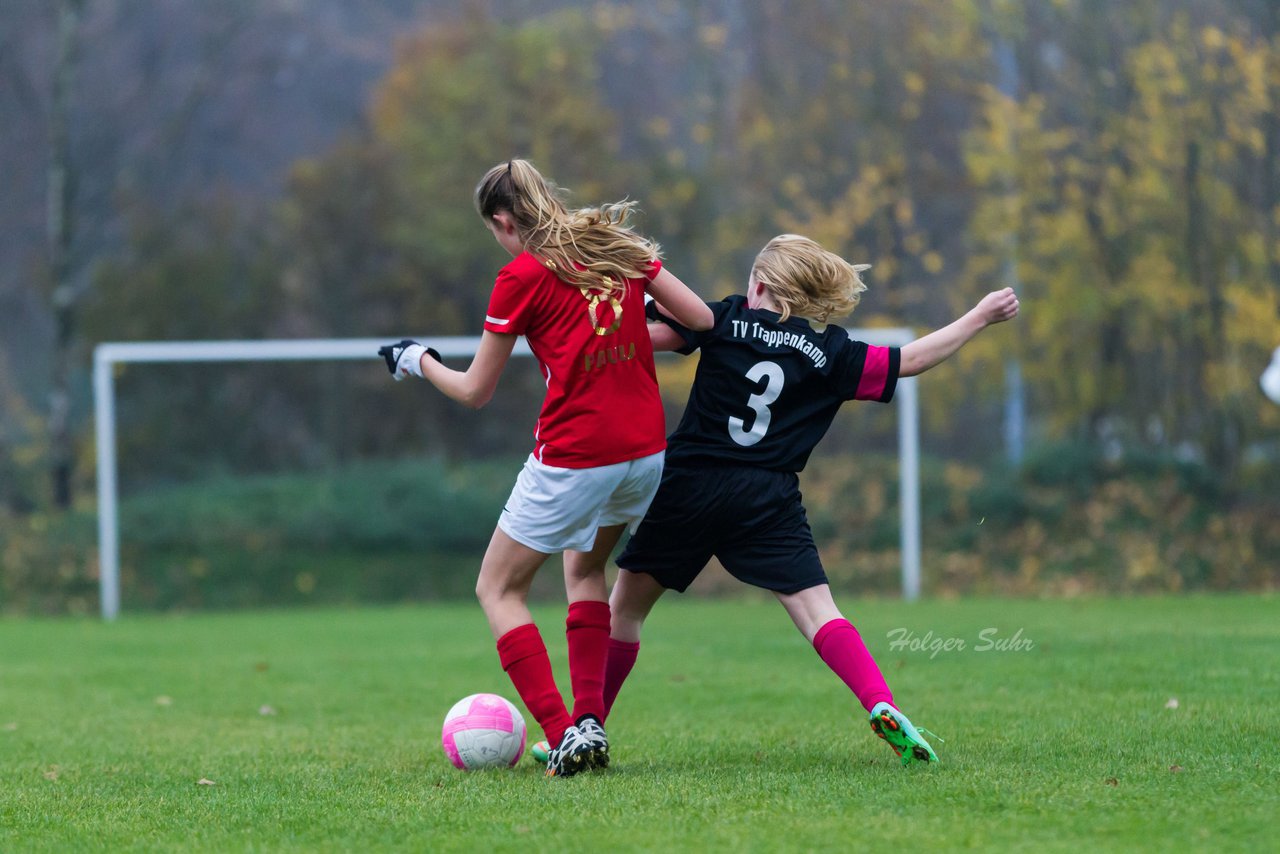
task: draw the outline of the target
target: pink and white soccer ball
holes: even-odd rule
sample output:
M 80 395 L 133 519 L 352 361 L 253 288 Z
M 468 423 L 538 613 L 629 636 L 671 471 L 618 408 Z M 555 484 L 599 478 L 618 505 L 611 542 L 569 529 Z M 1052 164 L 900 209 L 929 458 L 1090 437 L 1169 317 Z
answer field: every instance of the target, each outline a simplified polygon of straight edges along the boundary
M 524 720 L 518 709 L 504 698 L 495 694 L 479 693 L 464 698 L 454 705 L 445 717 L 442 734 L 442 744 L 446 755 L 457 768 L 465 770 L 514 766 L 523 754 L 526 742 L 526 728 Z

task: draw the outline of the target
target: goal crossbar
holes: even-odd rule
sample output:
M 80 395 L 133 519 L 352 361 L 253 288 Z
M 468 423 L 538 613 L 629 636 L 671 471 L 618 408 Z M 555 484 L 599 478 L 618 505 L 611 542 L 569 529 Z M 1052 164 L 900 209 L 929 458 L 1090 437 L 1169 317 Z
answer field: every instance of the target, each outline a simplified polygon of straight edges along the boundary
M 114 371 L 116 364 L 147 363 L 351 360 L 372 360 L 387 339 L 349 338 L 240 341 L 186 341 L 101 343 L 95 348 L 93 374 L 95 419 L 100 607 L 103 619 L 113 620 L 120 611 L 120 565 Z M 901 579 L 903 599 L 914 601 L 920 594 L 919 416 L 916 377 L 899 378 L 895 399 L 898 423 L 901 530 Z M 478 336 L 427 337 L 415 339 L 446 357 L 474 356 L 480 340 Z M 873 345 L 901 346 L 915 338 L 909 329 L 850 329 L 850 336 Z M 531 356 L 526 340 L 519 339 L 512 355 Z

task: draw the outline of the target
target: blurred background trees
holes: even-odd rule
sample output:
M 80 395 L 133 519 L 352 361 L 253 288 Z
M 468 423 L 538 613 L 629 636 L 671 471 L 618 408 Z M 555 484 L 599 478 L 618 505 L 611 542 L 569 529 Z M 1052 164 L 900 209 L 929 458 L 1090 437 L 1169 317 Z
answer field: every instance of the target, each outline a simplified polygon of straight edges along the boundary
M 850 324 L 936 327 L 990 289 L 1016 282 L 1024 316 L 1001 334 L 985 336 L 925 379 L 926 450 L 974 466 L 999 457 L 1006 362 L 1021 366 L 1029 441 L 1095 447 L 1109 459 L 1154 452 L 1204 466 L 1232 490 L 1275 473 L 1280 413 L 1258 394 L 1257 377 L 1280 334 L 1280 7 L 1264 0 L 1059 0 L 1034 5 L 997 0 L 590 3 L 508 0 L 454 4 L 392 0 L 200 4 L 190 0 L 63 0 L 50 5 L 0 0 L 0 407 L 0 515 L 14 520 L 93 495 L 88 367 L 93 344 L 108 340 L 476 334 L 494 272 L 504 260 L 471 209 L 471 187 L 489 165 L 526 155 L 585 204 L 630 197 L 642 202 L 641 227 L 665 245 L 668 264 L 709 299 L 741 290 L 754 252 L 779 231 L 803 231 L 854 261 L 871 263 L 870 289 Z M 405 450 L 449 456 L 524 447 L 532 417 L 523 396 L 501 396 L 484 416 L 386 394 L 377 371 L 318 365 L 245 369 L 229 379 L 179 367 L 148 369 L 122 383 L 122 451 L 136 460 L 126 489 L 211 474 L 334 465 Z M 518 368 L 503 382 L 536 397 L 537 375 Z M 52 190 L 60 160 L 77 179 Z M 66 202 L 56 235 L 48 231 L 58 198 Z

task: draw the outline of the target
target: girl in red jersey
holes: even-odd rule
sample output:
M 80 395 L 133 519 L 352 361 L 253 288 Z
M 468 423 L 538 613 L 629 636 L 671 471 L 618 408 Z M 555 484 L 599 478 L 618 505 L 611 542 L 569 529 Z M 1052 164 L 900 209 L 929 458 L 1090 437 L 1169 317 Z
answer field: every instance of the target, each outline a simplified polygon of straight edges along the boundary
M 535 445 L 503 510 L 481 565 L 476 592 L 496 640 L 501 664 L 551 744 L 546 775 L 568 777 L 586 768 L 608 765 L 608 742 L 602 725 L 604 668 L 610 624 L 604 565 L 626 526 L 640 521 L 659 485 L 666 443 L 664 415 L 657 385 L 644 302 L 647 290 L 682 324 L 697 331 L 711 328 L 711 311 L 703 301 L 660 264 L 658 245 L 633 232 L 626 222 L 632 202 L 569 211 L 557 191 L 528 161 L 516 159 L 489 169 L 475 189 L 475 205 L 487 228 L 514 259 L 497 274 L 476 356 L 465 372 L 444 367 L 435 351 L 407 340 L 380 349 L 394 377 L 423 377 L 452 399 L 478 409 L 490 400 L 519 334 L 525 336 L 548 386 L 535 431 Z M 566 631 L 574 705 L 571 716 L 554 681 L 547 650 L 526 603 L 533 576 L 550 554 L 562 552 L 569 610 Z

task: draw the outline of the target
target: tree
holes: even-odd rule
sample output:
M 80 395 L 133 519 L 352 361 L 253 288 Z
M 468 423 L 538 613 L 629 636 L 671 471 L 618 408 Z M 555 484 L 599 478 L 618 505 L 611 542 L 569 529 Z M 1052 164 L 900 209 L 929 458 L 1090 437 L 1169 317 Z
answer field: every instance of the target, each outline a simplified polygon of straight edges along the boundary
M 984 120 L 971 136 L 968 160 L 971 178 L 984 194 L 970 227 L 976 250 L 969 271 L 973 290 L 998 262 L 1001 235 L 1017 234 L 1020 278 L 1035 310 L 1026 317 L 1029 373 L 1055 429 L 1135 445 L 1195 448 L 1228 474 L 1239 460 L 1249 425 L 1258 419 L 1252 375 L 1241 358 L 1267 346 L 1258 316 L 1275 317 L 1275 291 L 1268 286 L 1267 218 L 1252 179 L 1265 149 L 1265 126 L 1270 104 L 1263 72 L 1271 46 L 1241 27 L 1193 26 L 1188 15 L 1139 4 L 1113 13 L 1084 4 L 1079 19 L 1064 15 L 1035 54 L 1052 56 L 1056 75 L 1043 77 L 1015 104 L 994 90 L 987 92 Z M 1145 34 L 1120 48 L 1113 40 L 1137 30 Z M 1002 189 L 1011 165 L 1016 195 Z
M 76 170 L 70 154 L 69 123 L 71 92 L 76 61 L 76 34 L 85 0 L 60 0 L 59 5 L 56 54 L 50 114 L 50 157 L 48 169 L 48 250 L 55 332 L 52 354 L 52 378 L 49 397 L 49 426 L 53 499 L 56 506 L 65 510 L 70 506 L 72 495 L 73 452 L 70 420 L 71 400 L 71 369 L 75 356 L 73 349 L 76 339 L 77 307 L 83 292 L 72 258 L 75 228 L 74 213 Z

